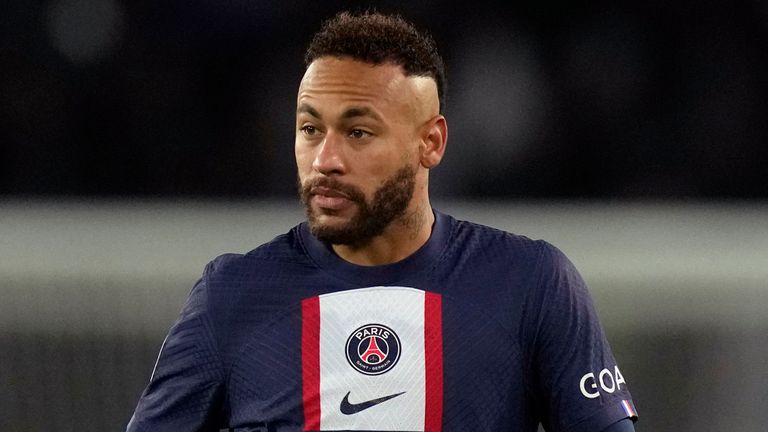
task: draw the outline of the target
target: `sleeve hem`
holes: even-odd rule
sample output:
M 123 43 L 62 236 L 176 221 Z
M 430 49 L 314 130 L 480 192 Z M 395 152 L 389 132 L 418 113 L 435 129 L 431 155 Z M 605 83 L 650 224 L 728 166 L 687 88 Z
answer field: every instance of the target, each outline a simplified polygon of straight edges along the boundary
M 634 424 L 638 421 L 638 414 L 631 399 L 616 401 L 584 420 L 564 430 L 566 432 L 590 432 L 602 430 L 614 423 L 627 418 L 631 419 Z

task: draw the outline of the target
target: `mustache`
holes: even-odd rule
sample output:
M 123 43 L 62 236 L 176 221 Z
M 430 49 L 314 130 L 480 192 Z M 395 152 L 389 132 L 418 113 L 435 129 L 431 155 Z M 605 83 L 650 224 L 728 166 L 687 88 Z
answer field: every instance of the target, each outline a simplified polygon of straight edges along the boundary
M 308 203 L 314 189 L 320 187 L 330 189 L 345 195 L 350 201 L 361 203 L 365 203 L 365 196 L 363 192 L 355 186 L 343 183 L 335 178 L 329 177 L 319 177 L 306 181 L 303 185 L 299 179 L 299 184 L 300 194 L 302 202 Z

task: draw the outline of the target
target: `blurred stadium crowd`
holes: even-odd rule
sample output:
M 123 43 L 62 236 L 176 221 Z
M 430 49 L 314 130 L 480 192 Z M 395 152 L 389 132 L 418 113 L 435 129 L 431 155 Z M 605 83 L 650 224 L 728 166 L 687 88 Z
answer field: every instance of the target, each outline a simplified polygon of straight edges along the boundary
M 136 0 L 6 0 L 0 10 L 0 195 L 134 196 L 282 196 L 294 194 L 292 145 L 295 91 L 303 69 L 303 48 L 322 20 L 342 8 L 374 6 L 383 11 L 399 11 L 433 33 L 447 60 L 449 84 L 447 112 L 450 129 L 449 151 L 432 187 L 442 196 L 532 198 L 768 198 L 768 80 L 768 3 L 757 0 L 591 2 L 525 1 L 512 3 L 447 1 L 395 2 L 305 2 L 196 0 L 180 2 Z

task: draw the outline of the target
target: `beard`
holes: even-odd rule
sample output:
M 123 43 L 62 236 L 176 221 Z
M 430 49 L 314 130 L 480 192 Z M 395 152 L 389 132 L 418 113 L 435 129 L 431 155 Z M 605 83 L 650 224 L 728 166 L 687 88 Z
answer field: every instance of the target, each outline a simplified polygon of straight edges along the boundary
M 415 188 L 415 169 L 406 165 L 398 170 L 394 175 L 384 181 L 381 186 L 377 189 L 369 203 L 361 190 L 354 186 L 342 183 L 333 177 L 322 177 L 303 184 L 299 183 L 299 191 L 300 199 L 305 209 L 311 233 L 322 242 L 337 245 L 345 245 L 353 247 L 360 247 L 366 245 L 375 237 L 380 235 L 394 221 L 403 216 L 413 196 Z M 341 225 L 333 226 L 320 224 L 318 215 L 311 205 L 311 189 L 318 186 L 332 189 L 342 193 L 357 206 L 357 211 L 349 221 Z

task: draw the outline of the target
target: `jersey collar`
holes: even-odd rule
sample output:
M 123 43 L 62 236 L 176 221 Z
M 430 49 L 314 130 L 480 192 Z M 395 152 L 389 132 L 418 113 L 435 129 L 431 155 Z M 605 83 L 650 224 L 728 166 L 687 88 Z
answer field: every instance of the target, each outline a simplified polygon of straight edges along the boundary
M 362 266 L 351 263 L 336 255 L 331 246 L 320 241 L 312 235 L 307 222 L 302 223 L 298 228 L 299 237 L 308 255 L 319 267 L 342 279 L 367 286 L 382 285 L 394 285 L 401 281 L 410 280 L 415 276 L 422 275 L 432 270 L 443 254 L 447 245 L 451 230 L 455 222 L 453 218 L 433 209 L 435 220 L 429 240 L 415 252 L 406 258 L 395 263 L 378 266 Z

